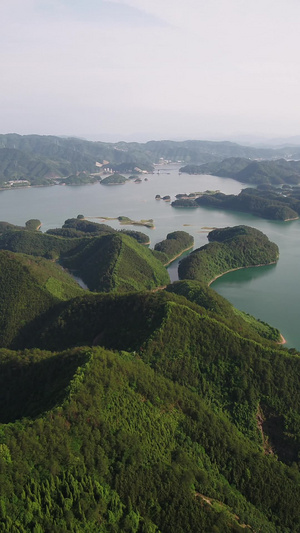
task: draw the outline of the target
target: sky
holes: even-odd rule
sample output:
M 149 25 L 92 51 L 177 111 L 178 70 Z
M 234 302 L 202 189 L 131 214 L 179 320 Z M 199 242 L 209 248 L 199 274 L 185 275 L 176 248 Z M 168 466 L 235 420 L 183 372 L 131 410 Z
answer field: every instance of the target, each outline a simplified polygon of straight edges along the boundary
M 0 0 L 0 133 L 70 135 L 105 141 L 165 139 L 212 139 L 289 137 L 300 135 L 300 63 L 299 0 L 155 0 Z

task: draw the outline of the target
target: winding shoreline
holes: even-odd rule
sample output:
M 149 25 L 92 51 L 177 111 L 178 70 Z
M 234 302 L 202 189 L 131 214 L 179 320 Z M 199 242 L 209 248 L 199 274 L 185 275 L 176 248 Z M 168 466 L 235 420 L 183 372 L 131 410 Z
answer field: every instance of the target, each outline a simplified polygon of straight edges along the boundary
M 188 251 L 194 247 L 194 244 L 192 245 L 187 248 L 186 248 L 180 252 L 180 253 L 173 257 L 173 258 L 163 265 L 164 267 L 165 265 L 165 267 L 169 265 L 174 261 L 180 257 L 184 252 Z
M 251 265 L 242 267 L 238 267 L 230 269 L 213 278 L 210 282 L 209 280 L 208 286 L 209 286 L 215 281 L 219 278 L 228 273 L 239 270 L 249 268 L 254 268 L 259 267 L 272 265 L 277 263 L 277 261 L 275 261 L 265 264 Z M 275 342 L 277 343 L 275 344 L 282 345 L 283 345 L 287 343 L 287 341 L 284 336 L 280 333 L 280 340 Z
M 208 286 L 209 286 L 215 281 L 219 278 L 228 273 L 242 269 L 250 268 L 254 268 L 259 267 L 272 265 L 277 263 L 277 261 L 272 261 L 272 262 L 265 264 L 251 265 L 233 268 L 226 271 L 216 276 L 211 280 L 208 282 Z

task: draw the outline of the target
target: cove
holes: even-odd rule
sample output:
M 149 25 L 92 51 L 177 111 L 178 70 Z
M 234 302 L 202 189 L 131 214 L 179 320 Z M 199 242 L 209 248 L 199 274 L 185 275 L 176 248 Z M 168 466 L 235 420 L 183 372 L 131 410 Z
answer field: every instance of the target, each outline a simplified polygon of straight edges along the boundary
M 194 236 L 196 249 L 207 243 L 207 233 L 214 228 L 245 224 L 259 229 L 279 246 L 280 256 L 278 264 L 265 267 L 250 268 L 229 273 L 215 281 L 211 287 L 224 296 L 236 307 L 278 328 L 287 340 L 286 346 L 300 349 L 300 330 L 298 322 L 300 295 L 299 271 L 300 251 L 300 220 L 287 222 L 269 221 L 243 213 L 216 210 L 204 207 L 195 209 L 172 208 L 170 203 L 154 199 L 157 194 L 161 196 L 170 195 L 173 201 L 176 194 L 196 192 L 208 190 L 219 190 L 227 194 L 238 194 L 246 185 L 230 179 L 204 175 L 192 176 L 178 173 L 179 165 L 162 166 L 159 173 L 147 176 L 148 180 L 137 184 L 131 181 L 124 185 L 109 187 L 98 184 L 73 187 L 61 186 L 42 187 L 0 191 L 0 219 L 14 224 L 23 225 L 29 218 L 39 218 L 42 223 L 42 231 L 61 226 L 67 218 L 72 218 L 80 214 L 91 217 L 111 217 L 126 216 L 133 220 L 154 219 L 155 229 L 136 226 L 121 226 L 117 220 L 102 221 L 117 229 L 136 229 L 148 235 L 152 247 L 169 233 L 176 230 L 184 230 Z M 178 259 L 168 268 L 172 281 L 177 279 Z

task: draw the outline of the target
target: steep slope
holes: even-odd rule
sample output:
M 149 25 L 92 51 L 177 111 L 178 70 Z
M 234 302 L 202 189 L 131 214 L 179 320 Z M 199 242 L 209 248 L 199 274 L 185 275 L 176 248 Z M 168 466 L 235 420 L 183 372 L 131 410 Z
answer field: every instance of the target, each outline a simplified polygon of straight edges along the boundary
M 230 328 L 238 332 L 241 336 L 262 342 L 262 338 L 277 342 L 281 341 L 279 330 L 260 320 L 256 319 L 252 316 L 235 308 L 232 304 L 204 283 L 193 280 L 182 280 L 169 285 L 166 290 L 173 293 L 184 296 L 189 300 L 204 308 L 211 313 L 213 317 L 225 324 Z
M 203 397 L 221 407 L 238 427 L 250 438 L 262 443 L 257 424 L 258 411 L 263 411 L 266 420 L 275 416 L 280 417 L 282 426 L 273 443 L 281 458 L 290 462 L 297 459 L 297 454 L 300 449 L 300 430 L 297 413 L 300 408 L 299 357 L 292 355 L 275 344 L 263 338 L 262 334 L 268 335 L 273 329 L 257 327 L 254 319 L 246 323 L 237 319 L 231 323 L 230 315 L 225 319 L 182 297 L 163 291 L 158 293 L 138 293 L 122 295 L 90 295 L 67 302 L 37 330 L 31 345 L 44 349 L 61 350 L 72 346 L 97 344 L 110 349 L 132 351 L 167 377 L 195 390 Z M 286 451 L 281 455 L 282 445 L 285 441 Z
M 23 340 L 28 337 L 26 331 L 33 320 L 38 319 L 40 315 L 52 308 L 59 302 L 75 297 L 83 292 L 76 282 L 58 266 L 40 258 L 35 258 L 0 250 L 0 329 L 1 333 L 0 340 L 0 346 L 10 346 L 19 334 Z
M 112 290 L 124 291 L 150 289 L 167 284 L 170 280 L 167 271 L 151 250 L 142 245 L 138 241 L 144 242 L 144 234 L 136 232 L 113 231 L 110 227 L 85 221 L 76 225 L 68 224 L 54 235 L 35 231 L 18 230 L 14 229 L 5 231 L 0 235 L 0 248 L 7 250 L 58 260 L 60 264 L 69 269 L 77 272 L 91 290 L 107 292 Z
M 90 289 L 103 292 L 116 291 L 122 292 L 126 291 L 148 289 L 153 289 L 158 286 L 164 285 L 169 282 L 169 276 L 165 268 L 149 249 L 140 244 L 134 239 L 122 233 L 116 233 L 93 238 L 75 254 L 72 251 L 67 254 L 62 254 L 60 260 L 65 267 L 77 271 Z

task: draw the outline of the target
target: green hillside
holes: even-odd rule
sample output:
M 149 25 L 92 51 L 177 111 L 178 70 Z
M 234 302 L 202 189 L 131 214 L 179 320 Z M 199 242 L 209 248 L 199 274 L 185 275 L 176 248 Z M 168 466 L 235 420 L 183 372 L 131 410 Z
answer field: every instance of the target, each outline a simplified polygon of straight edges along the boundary
M 235 308 L 229 301 L 224 298 L 211 288 L 202 282 L 191 280 L 185 280 L 170 284 L 165 290 L 185 297 L 190 301 L 195 303 L 204 308 L 212 314 L 212 316 L 225 324 L 232 329 L 238 332 L 241 336 L 262 342 L 262 338 L 280 342 L 280 334 L 279 330 L 260 320 L 256 319 L 252 316 Z
M 76 249 L 62 255 L 60 259 L 63 265 L 69 269 L 77 272 L 90 289 L 102 292 L 117 291 L 124 291 L 148 289 L 153 289 L 159 286 L 166 285 L 169 281 L 169 276 L 165 268 L 149 249 L 140 244 L 134 239 L 120 232 L 93 238 Z
M 273 161 L 266 160 L 262 161 L 249 161 L 249 158 L 231 157 L 221 161 L 217 161 L 201 165 L 187 165 L 179 171 L 190 174 L 210 174 L 223 177 L 229 177 L 245 183 L 254 184 L 267 184 L 280 185 L 284 183 L 291 184 L 298 184 L 300 181 L 300 165 L 299 161 L 280 159 Z
M 4 187 L 6 181 L 18 179 L 27 180 L 33 185 L 48 185 L 62 178 L 65 183 L 72 185 L 90 183 L 98 179 L 99 169 L 109 169 L 121 173 L 134 173 L 138 169 L 153 172 L 153 165 L 165 160 L 177 162 L 182 162 L 187 165 L 213 164 L 205 169 L 205 173 L 212 173 L 226 171 L 231 171 L 232 164 L 226 164 L 225 171 L 219 163 L 225 159 L 232 159 L 245 160 L 249 165 L 249 160 L 262 159 L 300 159 L 299 147 L 286 147 L 278 149 L 266 149 L 244 146 L 230 142 L 221 142 L 190 140 L 177 142 L 167 140 L 142 143 L 121 141 L 116 143 L 92 142 L 77 138 L 65 138 L 54 136 L 36 135 L 0 134 L 0 185 Z M 253 169 L 250 176 L 244 174 L 240 179 L 245 182 L 250 182 L 254 174 L 256 179 L 270 179 L 270 172 L 278 167 L 263 168 L 260 166 L 259 170 Z M 280 176 L 283 171 L 289 180 L 289 173 L 282 167 L 290 165 L 289 160 L 281 165 Z M 246 165 L 234 165 L 234 172 L 243 171 Z
M 41 258 L 35 258 L 0 250 L 0 333 L 0 346 L 9 346 L 15 342 L 17 337 L 24 342 L 31 328 L 30 324 L 44 313 L 55 306 L 58 302 L 67 300 L 76 296 L 83 292 L 76 282 L 58 266 Z
M 292 189 L 280 189 L 262 190 L 250 188 L 245 188 L 237 195 L 226 195 L 222 193 L 216 193 L 212 195 L 204 194 L 194 200 L 194 206 L 203 206 L 221 209 L 227 209 L 237 211 L 250 213 L 254 215 L 273 220 L 290 220 L 298 218 L 300 213 L 300 203 L 297 192 Z M 176 207 L 176 205 L 180 206 L 180 200 L 172 202 L 172 206 Z
M 93 222 L 84 218 L 84 217 L 80 215 L 76 218 L 67 219 L 61 228 L 50 229 L 45 233 L 47 234 L 70 238 L 101 235 L 109 233 L 119 233 L 119 232 L 106 224 Z M 120 230 L 121 233 L 128 235 L 132 237 L 142 244 L 149 244 L 149 237 L 145 234 L 141 232 L 134 230 Z
M 244 531 L 242 524 L 247 523 L 273 533 L 277 529 L 263 515 L 264 509 L 247 502 L 242 493 L 227 482 L 223 459 L 218 454 L 219 442 L 223 440 L 224 449 L 237 451 L 236 464 L 242 464 L 245 452 L 265 475 L 270 469 L 270 463 L 251 445 L 245 448 L 243 439 L 229 422 L 224 421 L 220 424 L 214 412 L 191 392 L 155 374 L 149 367 L 127 355 L 122 356 L 100 349 L 77 353 L 77 360 L 89 356 L 89 361 L 81 366 L 75 374 L 62 406 L 46 412 L 35 419 L 2 426 L 1 463 L 1 530 L 5 533 L 11 531 L 25 532 L 34 531 L 135 531 L 152 532 L 165 531 L 190 532 L 199 530 L 219 532 Z M 249 487 L 256 490 L 258 497 L 262 489 L 257 468 Z M 280 483 L 285 473 L 285 469 L 270 476 L 270 482 Z M 297 496 L 297 492 L 287 504 L 289 512 Z M 35 366 L 39 366 L 44 357 L 35 355 Z M 76 355 L 70 351 L 64 355 L 64 362 Z M 295 512 L 288 518 L 288 524 L 295 524 Z M 293 484 L 290 480 L 285 488 L 288 494 Z M 217 457 L 212 456 L 213 446 Z
M 154 252 L 122 232 L 110 231 L 79 218 L 66 221 L 65 227 L 51 235 L 1 225 L 0 246 L 30 252 L 26 255 L 3 249 L 0 254 L 0 530 L 4 533 L 104 533 L 108 532 L 163 533 L 229 533 L 233 532 L 300 533 L 300 461 L 300 353 L 279 346 L 279 331 L 239 311 L 207 286 L 209 280 L 229 267 L 270 262 L 278 258 L 278 248 L 262 233 L 246 226 L 218 229 L 209 233 L 209 244 L 192 253 L 179 264 L 182 281 L 170 285 L 167 272 L 155 254 L 171 255 L 185 243 L 190 243 L 190 236 L 182 232 L 161 242 L 163 250 Z M 38 255 L 58 258 L 68 269 L 77 271 L 95 292 L 83 291 L 60 266 Z
M 160 258 L 163 264 L 167 265 L 182 254 L 183 252 L 188 250 L 192 248 L 194 244 L 194 238 L 186 232 L 182 231 L 175 231 L 167 235 L 166 239 L 156 244 L 154 248 L 154 253 L 156 257 Z
M 73 223 L 78 219 L 69 219 L 61 230 L 53 230 L 49 233 L 43 233 L 16 229 L 4 231 L 0 236 L 0 249 L 58 260 L 64 267 L 77 273 L 91 290 L 102 291 L 124 291 L 148 289 L 152 289 L 169 283 L 169 276 L 161 261 L 157 259 L 152 251 L 139 243 L 149 239 L 143 233 L 131 231 L 116 231 L 105 225 L 93 223 L 83 220 L 78 220 L 78 224 Z
M 233 269 L 253 266 L 270 264 L 277 261 L 279 256 L 279 251 L 277 245 L 269 241 L 266 235 L 258 230 L 245 226 L 237 226 L 233 228 L 225 228 L 211 231 L 208 235 L 209 244 L 203 246 L 195 250 L 181 261 L 178 269 L 179 279 L 192 279 L 209 283 L 215 278 Z
M 111 175 L 110 175 L 102 179 L 101 182 L 102 185 L 116 185 L 125 184 L 127 180 L 127 178 L 120 174 L 116 173 Z
M 100 345 L 109 349 L 130 351 L 168 377 L 196 390 L 204 397 L 222 407 L 238 426 L 249 436 L 257 440 L 259 436 L 256 430 L 256 418 L 259 401 L 266 404 L 267 410 L 276 409 L 283 415 L 294 393 L 296 406 L 298 379 L 297 366 L 300 360 L 294 357 L 287 358 L 284 351 L 276 344 L 278 332 L 243 314 L 235 316 L 233 310 L 226 316 L 216 311 L 211 311 L 184 298 L 173 294 L 171 285 L 168 292 L 150 293 L 136 293 L 124 295 L 89 295 L 67 302 L 56 311 L 55 317 L 51 318 L 38 329 L 32 339 L 32 345 L 42 349 L 61 350 L 71 346 Z M 292 372 L 291 363 L 295 373 L 288 390 L 279 392 L 278 384 L 283 378 L 281 373 L 284 363 L 287 367 L 285 374 Z M 257 365 L 257 372 L 252 375 L 252 369 Z M 264 370 L 260 367 L 263 361 Z

